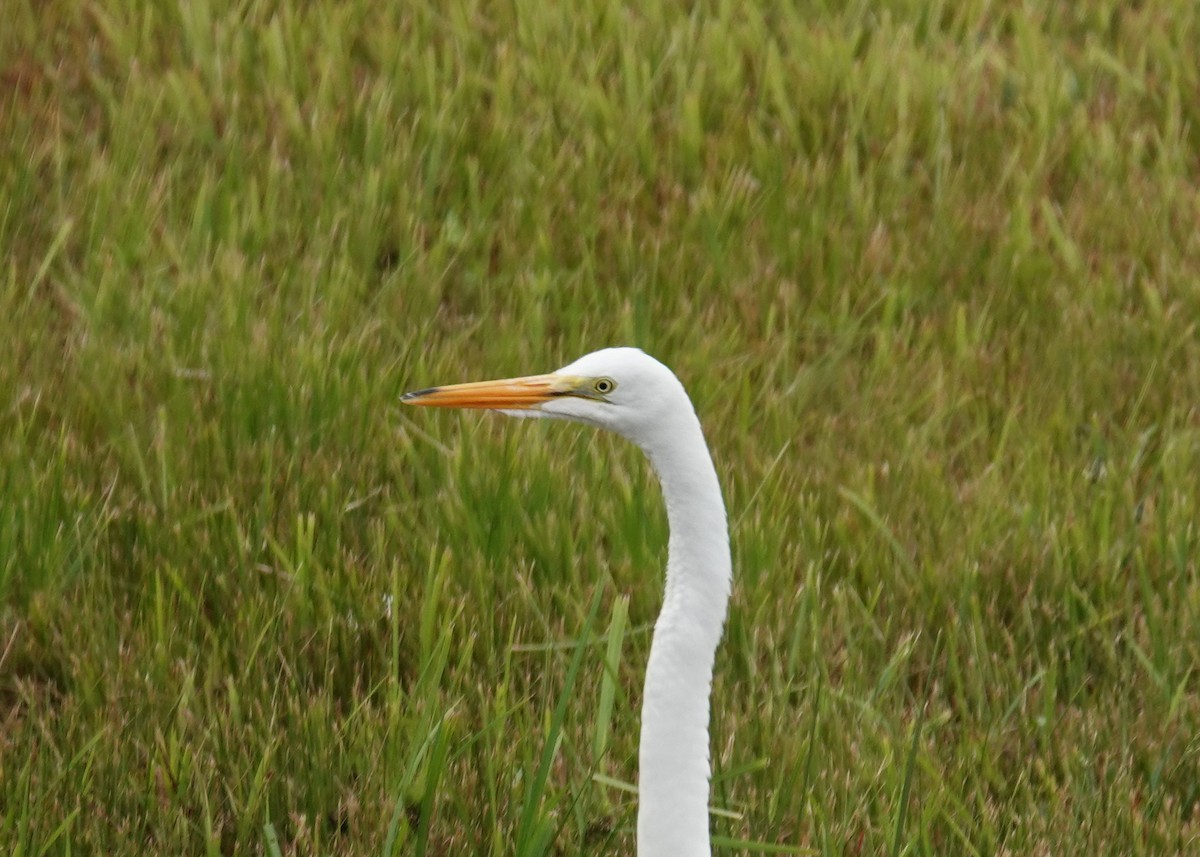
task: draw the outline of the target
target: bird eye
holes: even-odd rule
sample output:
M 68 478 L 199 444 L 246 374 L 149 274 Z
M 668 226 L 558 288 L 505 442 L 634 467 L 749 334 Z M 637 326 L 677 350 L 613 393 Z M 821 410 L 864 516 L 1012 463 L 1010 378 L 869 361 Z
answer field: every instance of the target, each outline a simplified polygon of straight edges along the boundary
M 616 388 L 616 383 L 612 379 L 606 378 L 599 378 L 594 383 L 593 387 L 596 393 L 603 395 L 610 393 Z

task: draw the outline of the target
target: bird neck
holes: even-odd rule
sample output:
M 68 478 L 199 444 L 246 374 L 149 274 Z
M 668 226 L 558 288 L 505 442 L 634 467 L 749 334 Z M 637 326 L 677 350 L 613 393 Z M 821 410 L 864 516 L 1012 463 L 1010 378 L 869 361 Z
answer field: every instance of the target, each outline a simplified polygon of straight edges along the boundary
M 639 763 L 638 857 L 708 857 L 711 853 L 708 807 L 710 771 L 709 738 L 710 697 L 715 651 L 723 633 L 732 575 L 726 512 L 717 476 L 698 420 L 689 406 L 679 424 L 662 433 L 663 442 L 644 447 L 662 484 L 670 531 L 664 602 L 655 626 L 644 686 Z

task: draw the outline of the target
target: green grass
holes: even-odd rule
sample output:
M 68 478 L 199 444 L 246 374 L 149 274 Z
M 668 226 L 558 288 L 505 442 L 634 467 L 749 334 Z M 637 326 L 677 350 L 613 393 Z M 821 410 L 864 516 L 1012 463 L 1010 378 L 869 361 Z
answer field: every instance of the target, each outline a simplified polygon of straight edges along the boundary
M 397 394 L 427 384 L 546 371 L 605 344 L 637 344 L 674 366 L 697 402 L 728 495 L 737 581 L 714 691 L 714 830 L 727 854 L 1165 854 L 1200 848 L 1200 76 L 1194 2 L 1056 4 L 881 2 L 764 10 L 741 4 L 327 3 L 14 2 L 0 28 L 0 848 L 4 854 L 631 854 L 638 699 L 666 546 L 658 488 L 634 449 L 581 428 L 400 409 Z

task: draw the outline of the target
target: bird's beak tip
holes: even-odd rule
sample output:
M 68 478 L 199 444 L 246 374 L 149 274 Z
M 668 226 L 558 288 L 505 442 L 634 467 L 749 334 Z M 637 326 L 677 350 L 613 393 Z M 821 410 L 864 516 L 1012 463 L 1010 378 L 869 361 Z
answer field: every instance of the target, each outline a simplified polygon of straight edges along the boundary
M 433 387 L 403 393 L 398 400 L 403 403 L 412 405 L 419 404 L 419 400 L 426 396 L 437 392 L 441 388 Z

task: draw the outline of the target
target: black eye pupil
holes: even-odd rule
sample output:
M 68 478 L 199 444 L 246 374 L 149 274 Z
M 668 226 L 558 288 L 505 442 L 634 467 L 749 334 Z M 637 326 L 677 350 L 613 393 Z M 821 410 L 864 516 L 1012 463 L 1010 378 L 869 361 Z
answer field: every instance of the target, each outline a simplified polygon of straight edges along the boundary
M 606 393 L 610 391 L 611 387 L 611 383 L 606 380 L 602 380 L 597 383 L 597 389 L 599 392 Z

